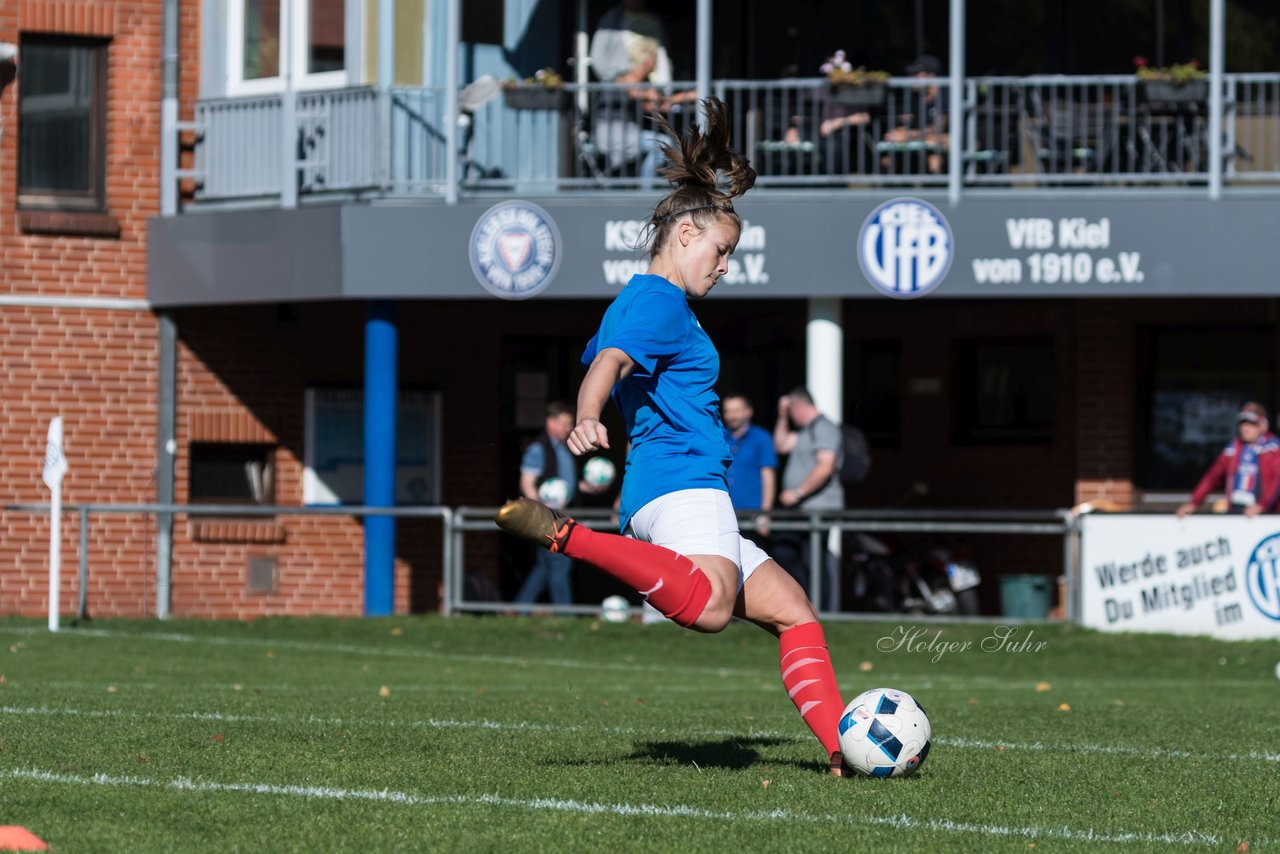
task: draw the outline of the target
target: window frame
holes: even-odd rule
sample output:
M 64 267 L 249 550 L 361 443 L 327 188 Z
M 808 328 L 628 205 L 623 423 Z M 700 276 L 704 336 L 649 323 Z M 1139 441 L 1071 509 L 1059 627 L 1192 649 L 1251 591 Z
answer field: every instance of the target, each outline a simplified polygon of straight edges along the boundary
M 20 54 L 34 46 L 84 48 L 90 51 L 90 94 L 89 187 L 87 191 L 67 191 L 30 189 L 22 186 L 23 130 L 23 105 L 33 98 L 76 98 L 72 92 L 64 95 L 24 95 L 22 83 L 25 65 L 19 64 L 17 177 L 17 206 L 20 211 L 56 211 L 102 213 L 107 212 L 107 157 L 109 138 L 107 101 L 109 96 L 108 61 L 109 39 L 86 37 L 67 34 L 23 33 L 20 38 Z
M 313 73 L 307 73 L 310 14 L 310 0 L 279 0 L 279 31 L 282 35 L 279 51 L 279 71 L 288 70 L 291 87 L 296 90 L 338 89 L 348 86 L 352 35 L 345 25 L 349 19 L 345 4 L 361 0 L 344 0 L 344 65 L 342 70 Z M 286 88 L 284 78 L 279 72 L 273 77 L 247 79 L 243 78 L 245 10 L 246 0 L 228 0 L 225 7 L 225 22 L 227 37 L 224 56 L 225 60 L 226 95 L 234 97 L 281 93 Z
M 902 338 L 869 338 L 861 339 L 846 346 L 846 386 L 853 392 L 845 398 L 853 403 L 850 421 L 861 428 L 870 446 L 877 448 L 900 448 L 903 442 L 904 422 L 903 412 L 904 396 L 903 368 L 904 362 Z M 891 359 L 895 364 L 894 376 L 890 378 L 875 375 L 871 369 L 875 360 Z M 872 384 L 875 379 L 890 379 L 891 394 L 877 394 Z
M 364 501 L 363 388 L 349 385 L 309 384 L 304 390 L 303 506 L 339 506 L 359 504 Z M 397 398 L 398 430 L 395 499 L 396 506 L 433 506 L 441 503 L 443 486 L 442 465 L 442 393 L 438 390 L 419 387 L 400 387 Z M 405 459 L 415 447 L 398 431 L 408 428 L 411 417 L 421 417 L 425 434 L 415 448 L 425 455 L 425 460 Z M 349 434 L 338 437 L 336 444 L 345 447 L 335 448 L 334 438 L 338 432 L 332 423 L 320 425 L 325 415 L 343 417 L 354 425 Z M 424 488 L 424 501 L 413 501 L 411 483 L 419 480 Z
M 1059 358 L 1057 343 L 1053 335 L 1022 335 L 1018 336 L 988 336 L 958 339 L 954 343 L 953 414 L 952 444 L 958 446 L 997 446 L 1052 445 L 1056 442 Z M 1047 351 L 1050 359 L 1048 371 L 1050 414 L 1045 424 L 1026 423 L 999 427 L 984 427 L 978 424 L 977 395 L 973 394 L 975 385 L 980 379 L 977 370 L 978 353 L 984 348 L 1009 346 L 1034 347 Z
M 1277 372 L 1280 366 L 1276 358 L 1276 330 L 1267 323 L 1158 324 L 1142 325 L 1137 328 L 1135 343 L 1136 356 L 1135 407 L 1132 425 L 1134 447 L 1132 476 L 1134 485 L 1149 501 L 1185 500 L 1226 443 L 1235 435 L 1232 415 L 1246 399 L 1256 399 L 1269 406 L 1275 395 Z M 1159 460 L 1155 447 L 1159 431 L 1155 397 L 1159 390 L 1158 350 L 1162 337 L 1219 336 L 1237 342 L 1245 338 L 1256 337 L 1256 344 L 1270 361 L 1264 366 L 1252 365 L 1253 369 L 1236 371 L 1236 381 L 1253 372 L 1269 376 L 1259 387 L 1251 390 L 1240 387 L 1228 388 L 1217 365 L 1201 371 L 1205 373 L 1220 373 L 1214 384 L 1219 388 L 1224 404 L 1221 415 L 1222 443 L 1204 442 L 1204 456 L 1199 465 L 1189 465 L 1185 481 L 1157 473 L 1168 468 L 1168 462 Z M 1186 448 L 1185 437 L 1179 437 L 1180 447 Z
M 275 503 L 275 476 L 277 445 L 267 442 L 192 441 L 188 447 L 187 486 L 188 504 L 254 505 L 267 506 Z M 199 452 L 211 449 L 215 455 L 219 453 L 229 458 L 239 451 L 246 463 L 255 462 L 261 465 L 256 486 L 262 495 L 254 495 L 255 485 L 246 477 L 247 496 L 210 496 L 196 493 Z

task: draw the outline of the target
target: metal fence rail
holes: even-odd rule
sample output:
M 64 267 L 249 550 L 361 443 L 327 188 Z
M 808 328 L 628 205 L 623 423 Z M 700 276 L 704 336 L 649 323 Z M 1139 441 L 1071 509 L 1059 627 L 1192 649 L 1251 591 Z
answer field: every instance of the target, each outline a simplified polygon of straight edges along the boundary
M 91 546 L 89 532 L 92 515 L 158 515 L 251 518 L 283 516 L 388 516 L 400 518 L 437 518 L 441 520 L 442 613 L 473 612 L 524 612 L 547 609 L 545 605 L 520 605 L 510 602 L 469 600 L 466 595 L 466 535 L 470 533 L 498 534 L 499 530 L 493 521 L 496 507 L 466 507 L 425 506 L 407 507 L 239 505 L 211 504 L 64 504 L 63 513 L 79 516 L 78 615 L 87 617 Z M 812 599 L 821 601 L 824 582 L 822 568 L 823 540 L 832 533 L 877 532 L 990 534 L 1059 536 L 1063 538 L 1063 573 L 1068 581 L 1067 618 L 1076 618 L 1076 565 L 1078 526 L 1070 511 L 854 510 L 837 512 L 774 512 L 769 527 L 776 531 L 805 531 L 810 537 L 810 587 Z M 575 519 L 593 529 L 614 530 L 617 518 L 610 510 L 575 510 Z M 49 514 L 49 504 L 10 504 L 3 509 L 10 513 Z M 560 612 L 588 615 L 598 613 L 598 605 L 554 606 Z M 741 514 L 740 525 L 745 532 L 756 529 L 756 514 Z M 168 590 L 168 567 L 157 566 L 157 586 Z M 844 619 L 858 616 L 840 612 L 823 612 L 826 618 Z
M 1211 179 L 1208 83 L 1203 79 L 1179 88 L 1140 80 L 1132 75 L 1068 76 L 966 77 L 957 127 L 951 127 L 946 79 L 936 89 L 916 78 L 896 78 L 866 89 L 833 89 L 824 78 L 713 81 L 712 90 L 730 106 L 734 144 L 756 164 L 760 188 L 946 186 L 953 168 L 965 187 L 1068 186 L 1203 186 Z M 652 87 L 646 100 L 619 84 L 567 84 L 559 90 L 500 91 L 450 117 L 442 88 L 398 87 L 388 92 L 370 87 L 198 101 L 194 174 L 197 200 L 224 201 L 284 197 L 287 170 L 300 196 L 338 196 L 372 191 L 388 195 L 436 197 L 447 193 L 448 158 L 456 158 L 462 191 L 540 193 L 642 188 L 643 133 L 654 128 L 651 110 L 657 107 L 679 131 L 694 118 L 689 103 L 670 105 L 671 97 L 694 89 L 692 80 Z M 1224 75 L 1222 173 L 1227 184 L 1280 184 L 1280 73 Z M 459 151 L 448 152 L 446 129 L 453 120 L 462 128 Z M 949 163 L 949 136 L 961 134 L 961 163 Z
M 1069 510 L 1045 511 L 957 511 L 852 510 L 835 513 L 775 512 L 771 514 L 770 530 L 808 532 L 810 539 L 810 588 L 812 600 L 822 602 L 823 584 L 821 558 L 824 551 L 823 540 L 832 532 L 885 532 L 991 534 L 1059 536 L 1063 539 L 1062 573 L 1067 579 L 1067 618 L 1076 618 L 1076 562 L 1078 529 L 1073 515 Z M 548 606 L 472 600 L 466 599 L 466 555 L 464 538 L 467 533 L 499 531 L 493 521 L 497 507 L 456 507 L 452 522 L 452 564 L 445 582 L 446 612 L 523 612 L 547 610 Z M 574 520 L 596 530 L 616 530 L 616 516 L 608 510 L 574 510 Z M 590 615 L 598 613 L 599 605 L 554 606 L 557 612 Z M 754 530 L 756 514 L 741 514 L 739 521 L 743 531 Z M 826 619 L 858 619 L 858 615 L 835 611 L 823 611 Z
M 91 515 L 158 515 L 218 517 L 333 516 L 351 517 L 388 516 L 399 518 L 440 518 L 443 526 L 441 564 L 445 574 L 452 561 L 451 550 L 453 538 L 450 534 L 453 523 L 454 511 L 444 506 L 381 507 L 359 505 L 313 506 L 200 504 L 87 503 L 63 505 L 63 514 L 77 514 L 79 521 L 78 616 L 83 619 L 88 615 L 88 592 L 90 547 L 89 533 Z M 7 504 L 3 510 L 10 512 L 46 515 L 50 512 L 50 504 Z M 157 566 L 157 588 L 169 589 L 169 567 Z

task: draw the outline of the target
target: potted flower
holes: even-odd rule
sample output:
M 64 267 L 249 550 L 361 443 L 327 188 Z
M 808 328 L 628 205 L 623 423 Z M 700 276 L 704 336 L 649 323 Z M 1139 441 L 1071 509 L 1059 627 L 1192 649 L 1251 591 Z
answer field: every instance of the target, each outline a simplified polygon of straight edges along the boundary
M 1179 104 L 1205 102 L 1208 96 L 1208 82 L 1204 71 L 1195 59 L 1165 67 L 1151 67 L 1143 56 L 1136 56 L 1134 60 L 1141 97 L 1149 103 L 1168 103 Z
M 550 68 L 539 69 L 533 76 L 520 81 L 508 80 L 503 84 L 504 100 L 509 108 L 520 110 L 560 110 L 569 107 L 569 93 L 563 88 L 564 80 L 556 71 Z
M 820 70 L 827 78 L 829 99 L 844 106 L 866 109 L 882 105 L 886 97 L 886 85 L 891 75 L 885 71 L 870 71 L 863 67 L 853 67 L 847 59 L 844 50 L 838 50 L 820 66 Z

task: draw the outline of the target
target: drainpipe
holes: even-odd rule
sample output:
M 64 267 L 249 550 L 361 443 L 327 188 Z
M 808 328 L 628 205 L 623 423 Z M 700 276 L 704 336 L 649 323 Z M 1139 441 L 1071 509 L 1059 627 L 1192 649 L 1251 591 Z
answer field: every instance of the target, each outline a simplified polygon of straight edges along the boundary
M 161 216 L 172 217 L 177 211 L 177 199 L 178 133 L 177 129 L 179 88 L 178 79 L 179 42 L 178 37 L 179 0 L 164 0 L 162 15 L 162 82 L 160 160 L 160 188 Z
M 161 311 L 157 314 L 159 345 L 158 362 L 156 476 L 156 502 L 162 505 L 173 504 L 175 499 L 176 405 L 176 369 L 177 333 L 176 322 L 170 311 Z M 170 614 L 172 567 L 173 513 L 157 512 L 156 569 L 156 617 L 165 620 Z
M 178 34 L 179 0 L 164 0 L 162 11 L 162 81 L 160 161 L 160 214 L 171 218 L 177 211 L 178 122 L 179 68 L 179 39 Z M 170 312 L 160 312 L 157 316 L 158 330 L 157 420 L 155 476 L 157 504 L 173 504 L 175 495 L 176 405 L 176 324 Z M 159 512 L 156 517 L 156 616 L 163 620 L 170 616 L 172 565 L 173 514 Z

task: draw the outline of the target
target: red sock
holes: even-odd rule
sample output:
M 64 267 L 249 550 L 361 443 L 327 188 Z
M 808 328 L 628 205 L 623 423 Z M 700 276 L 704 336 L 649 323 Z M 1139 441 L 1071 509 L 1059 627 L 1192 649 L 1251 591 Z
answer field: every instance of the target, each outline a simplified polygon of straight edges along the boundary
M 780 634 L 780 662 L 783 684 L 804 720 L 822 744 L 828 755 L 839 750 L 838 725 L 844 706 L 841 698 L 821 625 L 815 621 L 798 625 Z
M 564 554 L 591 563 L 633 588 L 665 616 L 684 627 L 690 627 L 705 608 L 711 594 L 710 582 L 700 568 L 686 557 L 663 547 L 619 535 L 595 531 L 578 524 L 573 530 L 564 548 Z

